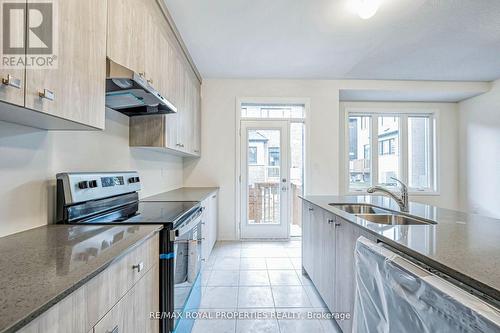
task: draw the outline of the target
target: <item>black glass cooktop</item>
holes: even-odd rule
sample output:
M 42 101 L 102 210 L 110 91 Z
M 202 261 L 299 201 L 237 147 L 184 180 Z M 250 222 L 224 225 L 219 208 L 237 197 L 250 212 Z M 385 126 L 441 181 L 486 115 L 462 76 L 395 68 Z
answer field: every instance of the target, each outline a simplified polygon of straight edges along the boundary
M 175 225 L 190 215 L 200 207 L 199 202 L 144 202 L 138 201 L 118 208 L 111 211 L 84 219 L 77 222 L 79 224 L 162 224 L 171 223 Z

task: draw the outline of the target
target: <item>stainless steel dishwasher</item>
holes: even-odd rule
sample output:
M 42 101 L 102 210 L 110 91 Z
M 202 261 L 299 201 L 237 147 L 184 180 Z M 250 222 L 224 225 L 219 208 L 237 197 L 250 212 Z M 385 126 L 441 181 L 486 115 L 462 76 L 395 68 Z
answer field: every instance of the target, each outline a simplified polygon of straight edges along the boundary
M 497 307 L 453 283 L 446 275 L 424 269 L 425 265 L 408 258 L 383 243 L 377 244 L 361 236 L 356 243 L 355 255 L 356 275 L 356 293 L 353 323 L 353 333 L 394 332 L 400 333 L 405 332 L 475 332 L 500 332 L 500 312 Z

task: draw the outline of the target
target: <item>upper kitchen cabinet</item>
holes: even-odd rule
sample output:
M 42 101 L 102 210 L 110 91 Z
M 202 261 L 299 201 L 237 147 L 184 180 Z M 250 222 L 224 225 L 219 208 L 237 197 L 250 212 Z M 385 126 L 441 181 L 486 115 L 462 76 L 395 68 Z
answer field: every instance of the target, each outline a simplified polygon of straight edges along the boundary
M 97 128 L 104 128 L 105 116 L 105 85 L 106 65 L 105 61 L 106 37 L 106 2 L 101 0 L 64 0 L 57 3 L 59 22 L 57 33 L 58 37 L 59 53 L 57 57 L 57 69 L 47 69 L 27 68 L 26 73 L 26 107 Z
M 15 51 L 3 49 L 3 55 L 18 59 L 17 66 L 5 67 L 0 70 L 1 83 L 0 90 L 0 120 L 45 129 L 80 130 L 104 129 L 105 116 L 106 34 L 106 19 L 107 5 L 105 1 L 97 0 L 80 1 L 76 0 L 46 2 L 42 9 L 39 3 L 24 6 L 25 14 L 12 15 L 14 19 L 19 16 L 20 24 L 11 25 L 20 31 L 10 31 L 10 38 L 15 39 L 17 35 L 20 41 L 9 44 L 15 46 Z M 38 11 L 44 18 L 44 22 L 48 21 L 53 24 L 41 24 L 35 33 L 28 29 L 23 15 L 29 16 Z
M 21 68 L 0 68 L 0 101 L 4 101 L 15 105 L 24 106 L 24 85 L 25 67 Z M 18 31 L 11 31 L 11 35 L 24 36 L 24 23 L 21 21 L 25 18 L 18 15 L 10 19 L 14 20 L 16 21 L 10 26 Z M 24 44 L 21 49 L 23 56 L 26 52 L 26 46 Z
M 126 8 L 115 9 L 123 16 L 130 15 L 129 19 L 119 18 L 127 22 L 137 15 L 143 15 L 137 22 L 145 22 L 144 26 L 133 32 L 133 39 L 139 40 L 136 44 L 147 50 L 147 55 L 140 49 L 135 55 L 123 54 L 135 51 L 130 39 L 123 36 L 113 37 L 119 34 L 119 30 L 115 31 L 115 27 L 109 28 L 108 37 L 108 58 L 117 63 L 144 76 L 148 83 L 176 107 L 177 112 L 173 114 L 141 115 L 130 117 L 130 145 L 136 147 L 163 149 L 168 152 L 184 156 L 200 157 L 201 149 L 200 135 L 201 121 L 201 83 L 167 17 L 162 10 L 166 10 L 160 3 L 154 0 L 133 0 L 137 2 L 138 10 L 132 13 Z M 130 7 L 130 3 L 126 3 L 122 0 L 109 0 L 110 6 L 109 21 L 113 20 L 111 10 L 114 6 L 125 7 Z
M 146 1 L 142 0 L 108 0 L 108 26 L 107 35 L 108 39 L 107 46 L 107 57 L 119 64 L 145 77 L 146 77 L 146 44 L 148 31 L 147 20 L 148 16 L 147 14 Z M 148 45 L 154 46 L 153 41 Z

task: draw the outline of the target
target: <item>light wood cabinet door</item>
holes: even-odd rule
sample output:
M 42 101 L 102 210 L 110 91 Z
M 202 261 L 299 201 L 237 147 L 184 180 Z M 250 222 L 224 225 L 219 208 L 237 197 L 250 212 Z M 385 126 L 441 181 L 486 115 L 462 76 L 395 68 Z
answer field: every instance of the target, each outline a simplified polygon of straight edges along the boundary
M 353 315 L 355 295 L 355 263 L 354 254 L 356 242 L 359 237 L 363 236 L 376 242 L 376 237 L 364 231 L 360 228 L 338 217 L 337 216 L 336 239 L 336 265 L 335 272 L 334 311 L 349 313 Z M 352 328 L 352 320 L 337 321 L 344 332 L 351 332 Z
M 316 226 L 319 231 L 319 239 L 317 240 L 319 251 L 315 259 L 318 263 L 315 277 L 317 282 L 317 288 L 323 300 L 332 312 L 334 309 L 334 295 L 335 273 L 336 252 L 335 243 L 335 216 L 332 214 L 325 211 L 323 215 L 323 220 L 318 222 Z
M 0 101 L 6 102 L 20 106 L 24 106 L 24 102 L 25 86 L 24 77 L 25 69 L 0 69 Z
M 146 9 L 145 13 L 146 17 L 146 34 L 145 38 L 147 42 L 147 52 L 145 56 L 145 73 L 148 83 L 155 89 L 165 98 L 170 101 L 169 90 L 169 63 L 171 62 L 170 49 L 171 47 L 166 36 L 166 22 L 161 10 L 156 1 L 150 0 L 144 0 Z
M 148 271 L 128 293 L 99 321 L 94 328 L 94 333 L 107 333 L 111 332 L 128 333 L 135 333 L 139 332 L 150 333 L 157 333 L 159 330 L 159 321 L 150 319 L 150 312 L 155 312 L 159 311 L 159 277 L 158 266 L 156 265 Z
M 147 46 L 147 40 L 153 42 L 147 35 L 148 30 L 146 5 L 145 0 L 108 0 L 108 8 L 107 55 L 111 60 L 139 74 L 146 75 L 146 53 L 153 44 Z
M 57 68 L 46 69 L 26 68 L 26 107 L 32 109 L 97 128 L 104 129 L 105 107 L 106 46 L 106 14 L 107 2 L 100 0 L 66 0 L 57 2 L 58 13 L 56 17 L 58 21 L 58 34 L 54 37 L 58 39 Z
M 200 85 L 196 79 L 193 83 L 192 105 L 193 107 L 193 134 L 192 138 L 193 142 L 192 144 L 193 148 L 193 153 L 198 156 L 202 155 L 201 154 L 201 89 Z
M 311 277 L 313 270 L 313 248 L 312 229 L 311 221 L 312 213 L 314 209 L 310 203 L 303 201 L 302 216 L 302 265 L 307 274 Z
M 213 193 L 206 199 L 202 201 L 202 207 L 204 207 L 203 224 L 202 232 L 203 236 L 202 251 L 202 257 L 207 261 L 215 244 L 217 239 L 218 207 L 218 202 L 217 193 Z
M 7 68 L 0 68 L 0 101 L 6 102 L 20 106 L 24 106 L 25 82 L 25 67 L 13 69 Z M 11 31 L 11 34 L 19 36 L 24 36 L 26 28 L 24 22 L 19 22 L 19 20 L 23 20 L 24 17 L 15 16 L 10 18 L 15 21 L 10 25 L 12 29 L 16 29 L 16 31 Z M 23 49 L 26 49 L 25 45 Z
M 43 314 L 24 327 L 17 331 L 19 333 L 64 333 L 70 332 L 75 333 L 86 333 L 89 329 L 87 318 L 85 310 L 86 302 L 86 291 L 84 287 L 81 287 L 53 306 Z
M 210 238 L 211 236 L 210 249 L 212 250 L 217 240 L 218 222 L 218 193 L 214 193 L 211 197 L 210 218 L 211 225 L 210 228 Z

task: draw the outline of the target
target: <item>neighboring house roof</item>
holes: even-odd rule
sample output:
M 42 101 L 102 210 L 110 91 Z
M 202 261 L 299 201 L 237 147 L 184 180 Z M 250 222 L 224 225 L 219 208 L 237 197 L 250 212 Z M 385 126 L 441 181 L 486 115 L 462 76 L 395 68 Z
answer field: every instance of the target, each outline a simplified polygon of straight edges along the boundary
M 251 141 L 261 141 L 266 142 L 270 140 L 263 135 L 258 132 L 254 131 L 252 131 L 249 133 L 249 137 L 248 140 Z

